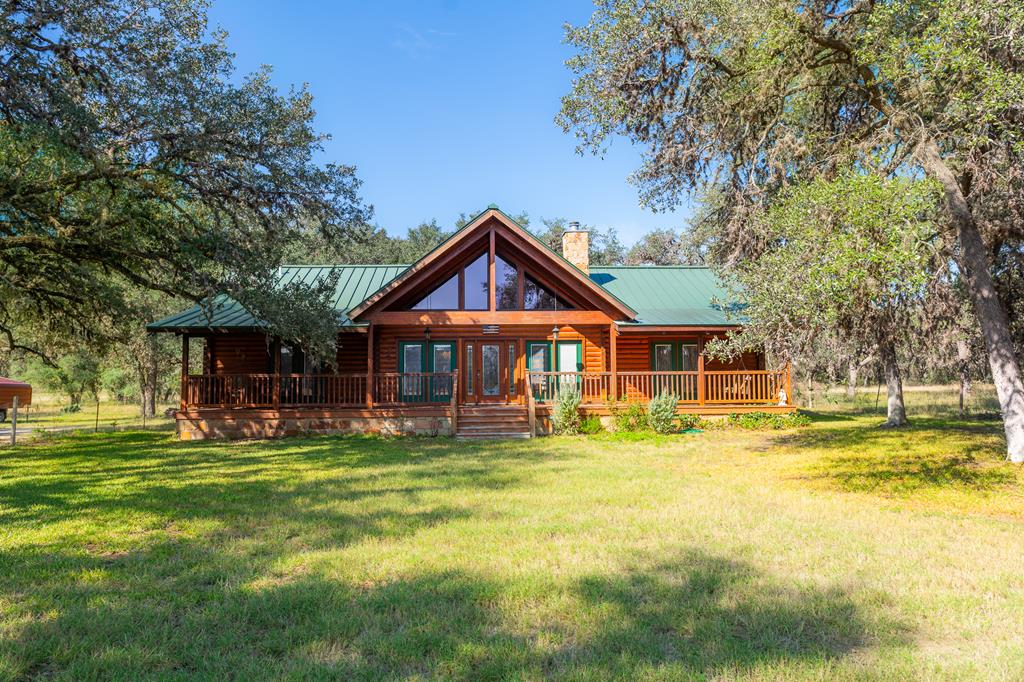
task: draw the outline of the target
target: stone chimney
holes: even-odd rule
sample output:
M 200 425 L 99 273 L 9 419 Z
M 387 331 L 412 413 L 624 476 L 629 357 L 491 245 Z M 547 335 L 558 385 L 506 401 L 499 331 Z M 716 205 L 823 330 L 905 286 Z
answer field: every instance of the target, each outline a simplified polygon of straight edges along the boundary
M 589 275 L 589 233 L 586 228 L 581 228 L 579 222 L 574 221 L 569 223 L 567 228 L 562 237 L 562 252 L 564 257 L 583 272 Z

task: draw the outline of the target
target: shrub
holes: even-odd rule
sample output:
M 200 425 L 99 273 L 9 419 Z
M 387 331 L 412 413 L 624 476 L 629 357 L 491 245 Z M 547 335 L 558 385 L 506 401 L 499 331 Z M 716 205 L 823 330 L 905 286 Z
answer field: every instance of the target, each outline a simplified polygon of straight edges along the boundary
M 602 432 L 604 431 L 604 427 L 601 422 L 599 417 L 592 415 L 582 420 L 580 428 L 581 433 L 590 435 Z
M 729 415 L 725 421 L 727 425 L 750 430 L 773 430 L 802 427 L 808 425 L 812 422 L 808 416 L 798 413 L 791 413 L 783 414 L 759 412 L 741 414 L 733 413 Z
M 77 413 L 81 411 L 81 405 L 77 403 L 73 403 L 68 405 L 61 408 L 60 411 L 61 414 L 70 414 Z
M 579 409 L 581 402 L 581 393 L 574 387 L 563 387 L 557 394 L 552 415 L 553 428 L 556 434 L 579 434 L 581 426 L 581 420 Z
M 680 430 L 697 429 L 704 428 L 704 421 L 698 414 L 684 414 L 679 417 L 679 426 Z
M 646 412 L 644 406 L 639 403 L 629 403 L 624 409 L 616 408 L 612 410 L 612 414 L 614 421 L 616 431 L 641 431 L 648 428 L 648 421 Z
M 675 416 L 675 412 L 678 401 L 677 397 L 670 393 L 660 393 L 650 400 L 647 412 L 647 420 L 650 427 L 655 431 L 662 434 L 669 433 L 672 429 Z

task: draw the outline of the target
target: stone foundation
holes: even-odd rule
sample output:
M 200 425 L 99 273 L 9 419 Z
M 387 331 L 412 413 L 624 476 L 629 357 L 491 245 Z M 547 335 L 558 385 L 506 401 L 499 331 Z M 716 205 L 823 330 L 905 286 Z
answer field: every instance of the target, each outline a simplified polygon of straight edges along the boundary
M 314 418 L 286 417 L 279 418 L 235 417 L 187 417 L 179 415 L 177 421 L 177 432 L 181 440 L 232 439 L 256 439 L 319 434 L 358 434 L 452 436 L 451 418 L 447 416 L 361 417 L 318 417 Z

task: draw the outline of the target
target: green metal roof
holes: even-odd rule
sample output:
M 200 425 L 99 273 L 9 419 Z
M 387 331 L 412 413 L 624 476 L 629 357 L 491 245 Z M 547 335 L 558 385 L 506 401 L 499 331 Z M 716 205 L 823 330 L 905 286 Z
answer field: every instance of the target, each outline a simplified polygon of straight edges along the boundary
M 590 278 L 638 312 L 637 319 L 627 324 L 636 325 L 698 326 L 733 326 L 738 324 L 737 319 L 727 317 L 726 311 L 714 301 L 728 299 L 729 293 L 710 269 L 704 267 L 682 266 L 595 266 L 590 269 Z
M 341 327 L 354 326 L 345 313 L 407 269 L 408 265 L 285 265 L 280 268 L 279 284 L 284 285 L 295 282 L 312 283 L 331 272 L 339 273 L 333 301 L 334 307 L 339 313 Z M 227 296 L 216 296 L 207 312 L 202 306 L 196 305 L 184 311 L 149 324 L 146 328 L 152 331 L 172 331 L 207 328 L 224 329 L 252 329 L 264 326 L 237 302 Z
M 738 324 L 714 301 L 727 299 L 728 293 L 710 269 L 700 267 L 678 266 L 608 266 L 591 268 L 589 278 L 638 313 L 636 320 L 622 323 L 633 325 L 700 326 L 728 326 Z M 280 270 L 280 283 L 304 282 L 310 284 L 332 272 L 340 273 L 332 303 L 339 314 L 341 328 L 355 326 L 347 316 L 348 312 L 404 272 L 409 265 L 285 265 Z M 206 329 L 255 329 L 264 326 L 237 302 L 226 296 L 217 296 L 207 311 L 198 305 L 150 324 L 147 328 L 152 331 L 180 331 Z

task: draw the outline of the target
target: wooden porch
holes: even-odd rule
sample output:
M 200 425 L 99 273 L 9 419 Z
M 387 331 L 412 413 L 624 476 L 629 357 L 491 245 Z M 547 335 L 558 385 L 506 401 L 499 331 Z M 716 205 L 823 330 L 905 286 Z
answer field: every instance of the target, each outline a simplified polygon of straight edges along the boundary
M 446 406 L 454 409 L 467 402 L 460 399 L 458 370 L 440 373 L 407 372 L 330 374 L 290 374 L 259 373 L 183 375 L 181 409 L 185 410 L 201 408 L 230 409 L 351 408 Z M 646 402 L 656 395 L 668 393 L 677 397 L 681 408 L 724 407 L 747 408 L 788 406 L 791 380 L 789 367 L 779 370 L 604 372 L 528 372 L 525 383 L 531 390 L 511 397 L 501 404 L 552 403 L 561 390 L 579 390 L 584 408 L 599 408 L 618 403 Z

